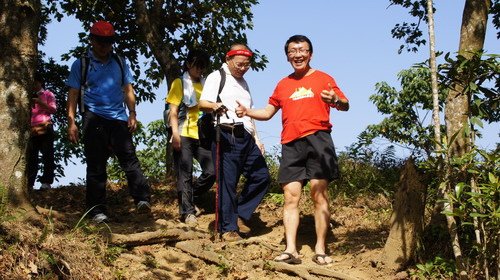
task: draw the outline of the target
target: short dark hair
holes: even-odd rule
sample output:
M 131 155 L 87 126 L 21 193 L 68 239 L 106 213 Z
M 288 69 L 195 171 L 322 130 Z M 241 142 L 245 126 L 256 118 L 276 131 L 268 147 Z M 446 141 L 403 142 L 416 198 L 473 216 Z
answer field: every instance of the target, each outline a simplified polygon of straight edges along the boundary
M 189 52 L 184 65 L 183 69 L 186 71 L 188 70 L 188 65 L 192 67 L 197 67 L 201 69 L 205 69 L 208 68 L 209 62 L 209 56 L 205 51 L 197 49 L 196 49 Z
M 40 82 L 40 83 L 43 87 L 44 83 L 44 79 L 42 74 L 40 73 L 42 72 L 36 72 L 34 75 L 34 81 L 36 82 Z
M 309 53 L 313 54 L 313 46 L 309 38 L 303 35 L 293 35 L 287 40 L 285 44 L 284 49 L 286 56 L 288 53 L 288 45 L 293 42 L 295 43 L 306 42 L 308 43 L 309 47 Z

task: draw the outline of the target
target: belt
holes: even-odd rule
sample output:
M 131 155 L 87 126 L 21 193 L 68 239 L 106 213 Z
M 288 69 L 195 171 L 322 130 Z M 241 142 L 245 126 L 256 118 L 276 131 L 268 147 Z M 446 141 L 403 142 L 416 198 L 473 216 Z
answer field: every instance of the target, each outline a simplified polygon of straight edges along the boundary
M 232 133 L 234 128 L 234 125 L 233 124 L 221 123 L 219 125 L 221 129 L 221 131 Z
M 230 124 L 224 123 L 219 124 L 219 126 L 221 129 L 221 131 L 223 131 L 227 133 L 231 133 L 234 137 L 241 138 L 245 137 L 244 136 L 245 130 L 243 123 L 239 122 L 241 123 Z

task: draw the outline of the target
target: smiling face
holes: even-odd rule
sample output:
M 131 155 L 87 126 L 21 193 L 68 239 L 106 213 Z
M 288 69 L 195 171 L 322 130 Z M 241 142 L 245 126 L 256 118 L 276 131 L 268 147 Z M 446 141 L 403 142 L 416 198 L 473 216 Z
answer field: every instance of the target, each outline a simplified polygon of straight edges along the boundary
M 241 55 L 236 55 L 225 59 L 232 76 L 236 78 L 242 78 L 245 73 L 247 72 L 250 67 L 250 57 L 245 56 Z
M 305 42 L 289 42 L 287 49 L 287 59 L 292 66 L 296 74 L 302 74 L 306 73 L 310 68 L 309 64 L 311 60 L 312 55 L 309 44 Z

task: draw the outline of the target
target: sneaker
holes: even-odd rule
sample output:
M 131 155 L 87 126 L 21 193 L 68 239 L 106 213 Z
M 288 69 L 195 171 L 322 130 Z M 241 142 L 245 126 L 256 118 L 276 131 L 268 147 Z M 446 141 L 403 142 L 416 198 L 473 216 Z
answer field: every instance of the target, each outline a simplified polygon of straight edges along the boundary
M 236 231 L 230 231 L 222 234 L 222 236 L 221 236 L 223 241 L 231 242 L 235 242 L 243 239 L 242 238 Z
M 251 229 L 251 228 L 247 226 L 244 220 L 238 217 L 237 223 L 239 230 L 240 233 L 245 234 L 246 234 L 250 233 Z
M 145 201 L 139 201 L 136 206 L 137 212 L 142 214 L 146 214 L 151 212 L 151 206 L 149 202 Z
M 103 213 L 99 213 L 95 215 L 92 219 L 93 222 L 97 224 L 104 223 L 108 222 L 109 221 L 108 217 L 104 214 Z
M 189 214 L 185 217 L 184 222 L 185 224 L 192 225 L 197 225 L 197 219 L 195 215 L 193 214 Z
M 202 210 L 197 206 L 195 204 L 194 208 L 195 210 L 195 214 L 193 214 L 197 217 L 200 216 L 203 212 L 203 210 Z
M 41 190 L 44 190 L 51 189 L 51 184 L 46 183 L 42 183 L 40 187 Z

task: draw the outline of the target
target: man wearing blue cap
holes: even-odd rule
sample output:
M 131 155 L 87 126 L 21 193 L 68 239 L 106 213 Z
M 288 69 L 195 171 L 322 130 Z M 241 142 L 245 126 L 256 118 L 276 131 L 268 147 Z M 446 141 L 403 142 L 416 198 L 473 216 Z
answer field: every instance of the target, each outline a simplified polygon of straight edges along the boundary
M 68 112 L 68 136 L 70 141 L 74 143 L 78 142 L 79 136 L 78 128 L 75 122 L 76 108 L 80 97 L 80 110 L 82 114 L 83 125 L 82 129 L 84 149 L 87 165 L 86 186 L 86 204 L 93 221 L 97 223 L 106 222 L 108 219 L 106 211 L 106 186 L 107 178 L 106 167 L 107 161 L 112 154 L 116 155 L 122 169 L 126 175 L 130 194 L 133 198 L 138 212 L 145 213 L 150 212 L 150 188 L 142 172 L 132 139 L 132 134 L 137 128 L 135 105 L 135 94 L 132 86 L 133 78 L 126 62 L 111 51 L 115 38 L 115 32 L 112 25 L 105 21 L 98 21 L 90 28 L 90 42 L 91 48 L 87 54 L 87 58 L 78 59 L 73 63 L 69 77 L 66 83 L 70 88 L 67 105 Z M 129 113 L 127 117 L 126 107 Z

